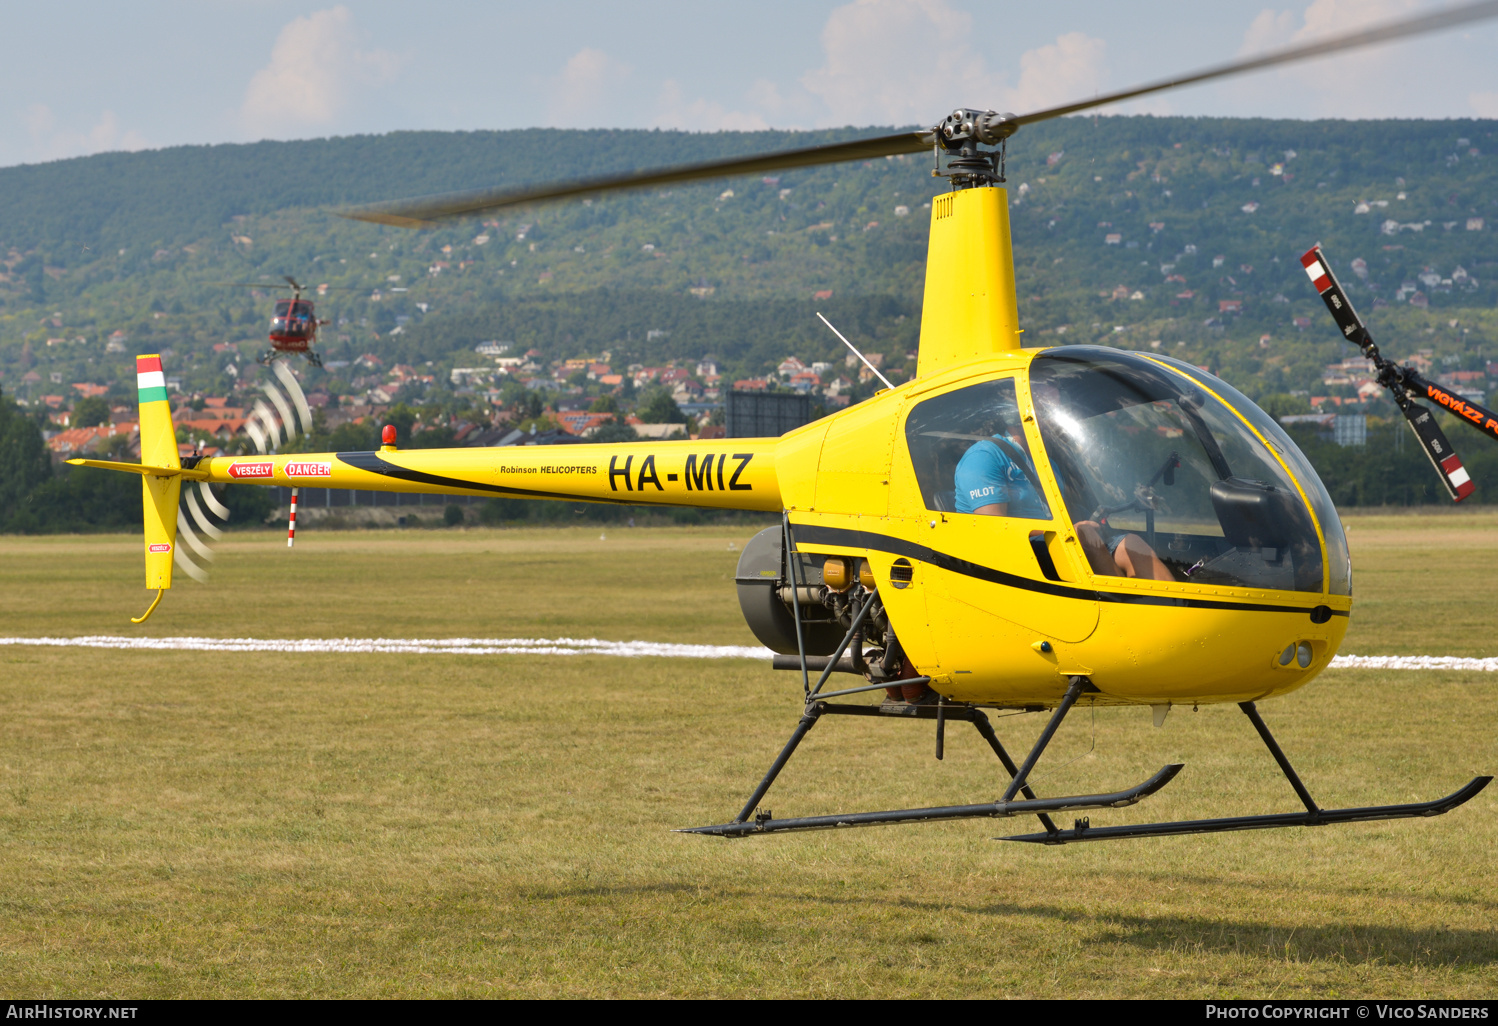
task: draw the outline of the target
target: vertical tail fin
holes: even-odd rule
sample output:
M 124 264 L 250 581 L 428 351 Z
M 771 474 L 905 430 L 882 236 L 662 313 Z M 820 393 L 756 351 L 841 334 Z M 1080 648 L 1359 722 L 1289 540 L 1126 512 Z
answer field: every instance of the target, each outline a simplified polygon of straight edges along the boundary
M 181 477 L 144 474 L 142 478 L 146 586 L 150 589 L 169 589 L 171 585 L 181 485 Z M 137 356 L 137 372 L 141 457 L 142 465 L 174 469 L 181 466 L 160 355 Z

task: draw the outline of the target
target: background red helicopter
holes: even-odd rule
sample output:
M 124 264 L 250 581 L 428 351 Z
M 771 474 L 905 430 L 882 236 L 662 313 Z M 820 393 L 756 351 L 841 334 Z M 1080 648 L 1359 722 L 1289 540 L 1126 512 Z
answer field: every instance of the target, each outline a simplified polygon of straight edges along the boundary
M 268 337 L 271 348 L 257 358 L 261 364 L 270 364 L 279 357 L 300 355 L 315 367 L 322 367 L 321 355 L 311 347 L 315 344 L 318 327 L 328 322 L 316 319 L 313 300 L 303 298 L 303 293 L 310 290 L 288 275 L 283 275 L 284 283 L 263 283 L 225 282 L 220 285 L 264 289 L 285 289 L 291 292 L 291 299 L 278 299 L 275 304 Z M 329 287 L 322 285 L 315 288 L 320 294 Z

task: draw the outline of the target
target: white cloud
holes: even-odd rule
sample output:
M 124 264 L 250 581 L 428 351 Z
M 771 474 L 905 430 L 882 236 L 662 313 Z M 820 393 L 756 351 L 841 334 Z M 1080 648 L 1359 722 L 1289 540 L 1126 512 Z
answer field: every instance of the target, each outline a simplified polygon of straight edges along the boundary
M 944 0 L 856 0 L 832 11 L 821 33 L 825 64 L 802 77 L 801 84 L 825 104 L 827 124 L 930 124 L 957 105 L 988 106 L 1006 84 L 969 45 L 973 19 L 966 13 L 952 9 Z
M 1254 19 L 1246 33 L 1239 55 L 1248 55 L 1289 45 L 1299 26 L 1300 20 L 1294 12 L 1264 9 Z
M 255 136 L 283 135 L 289 130 L 330 126 L 358 91 L 391 79 L 399 68 L 399 58 L 386 51 L 357 49 L 351 12 L 342 5 L 297 18 L 283 27 L 273 47 L 269 64 L 255 73 L 247 89 L 241 109 L 241 120 L 246 131 Z
M 104 110 L 95 124 L 86 130 L 76 131 L 58 127 L 56 116 L 48 105 L 35 104 L 28 107 L 23 119 L 29 136 L 28 159 L 44 161 L 109 151 L 132 151 L 146 148 L 149 144 L 142 134 L 134 130 L 122 129 L 116 114 L 110 110 Z
M 1471 92 L 1468 97 L 1468 103 L 1477 117 L 1484 118 L 1498 118 L 1498 92 Z
M 1005 106 L 1014 113 L 1024 113 L 1077 101 L 1099 90 L 1106 75 L 1106 45 L 1103 40 L 1087 36 L 1079 31 L 1060 35 L 1055 43 L 1028 51 L 1021 56 L 1019 82 L 1013 89 L 1007 91 Z
M 756 80 L 746 92 L 746 98 L 753 107 L 772 115 L 782 114 L 790 105 L 786 97 L 782 94 L 778 85 L 773 81 L 761 78 Z
M 1373 47 L 1310 61 L 1304 64 L 1251 75 L 1228 86 L 1240 99 L 1252 98 L 1257 106 L 1266 106 L 1265 100 L 1292 104 L 1302 117 L 1386 117 L 1396 115 L 1395 106 L 1407 91 L 1391 68 L 1388 47 Z M 1343 33 L 1406 16 L 1421 6 L 1416 0 L 1314 0 L 1302 11 L 1263 9 L 1245 33 L 1239 54 L 1248 55 Z
M 932 124 L 957 105 L 1024 112 L 1083 97 L 1099 88 L 1105 73 L 1105 42 L 1074 31 L 1059 36 L 1056 42 L 1022 54 L 1017 85 L 1006 72 L 991 68 L 984 56 L 972 46 L 973 18 L 942 0 L 856 0 L 832 11 L 822 31 L 824 64 L 801 78 L 801 85 L 824 104 L 823 124 Z
M 695 131 L 754 131 L 768 129 L 770 125 L 760 113 L 732 110 L 716 102 L 703 99 L 688 100 L 679 83 L 669 78 L 662 87 L 658 98 L 659 110 L 652 127 L 681 129 Z M 765 96 L 763 89 L 759 88 L 760 95 Z
M 1366 25 L 1409 14 L 1419 5 L 1415 0 L 1314 0 L 1305 11 L 1303 27 L 1292 36 L 1292 42 L 1344 32 Z
M 569 59 L 554 84 L 549 114 L 552 123 L 595 126 L 606 122 L 605 110 L 612 106 L 609 102 L 616 90 L 630 78 L 633 69 L 611 57 L 602 50 L 589 47 L 579 51 Z

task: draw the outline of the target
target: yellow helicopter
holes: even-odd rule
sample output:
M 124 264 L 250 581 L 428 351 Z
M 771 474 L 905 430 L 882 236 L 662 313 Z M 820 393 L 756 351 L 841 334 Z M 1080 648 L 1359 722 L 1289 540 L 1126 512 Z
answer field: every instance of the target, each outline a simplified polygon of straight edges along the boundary
M 1498 3 L 1489 0 L 1023 116 L 959 109 L 930 130 L 608 178 L 429 198 L 352 211 L 349 217 L 410 228 L 517 204 L 595 192 L 931 150 L 951 190 L 933 200 L 917 374 L 912 381 L 779 438 L 401 451 L 389 426 L 377 451 L 179 459 L 159 356 L 138 357 L 142 462 L 69 461 L 142 475 L 147 587 L 157 591 L 146 618 L 171 586 L 184 481 L 442 493 L 779 512 L 783 521 L 746 544 L 736 574 L 741 608 L 756 636 L 803 679 L 804 713 L 790 739 L 734 821 L 690 830 L 719 837 L 943 819 L 1037 816 L 1044 830 L 1008 839 L 1046 844 L 1439 815 L 1471 799 L 1492 779 L 1483 775 L 1435 802 L 1362 808 L 1320 809 L 1275 741 L 1254 703 L 1295 690 L 1328 666 L 1344 637 L 1352 604 L 1349 550 L 1336 510 L 1309 462 L 1274 421 L 1228 383 L 1180 361 L 1097 346 L 1021 349 L 1003 169 L 1006 139 L 1024 125 L 1178 86 L 1494 17 Z M 1183 767 L 1169 764 L 1146 781 L 1114 793 L 1040 799 L 1026 780 L 1070 709 L 1079 704 L 1153 706 L 1158 725 L 1172 706 L 1239 702 L 1306 808 L 1293 813 L 1138 825 L 1058 827 L 1051 814 L 1130 806 L 1165 786 Z M 827 714 L 934 720 L 939 759 L 948 719 L 972 723 L 1010 774 L 1000 798 L 975 804 L 776 819 L 758 806 L 806 733 Z M 982 709 L 1053 710 L 1031 751 L 1016 765 Z M 1329 268 L 1305 263 L 1319 293 L 1333 295 Z M 1440 433 L 1407 411 L 1423 446 Z M 836 671 L 863 678 L 856 687 L 827 687 Z M 882 690 L 881 705 L 832 700 Z

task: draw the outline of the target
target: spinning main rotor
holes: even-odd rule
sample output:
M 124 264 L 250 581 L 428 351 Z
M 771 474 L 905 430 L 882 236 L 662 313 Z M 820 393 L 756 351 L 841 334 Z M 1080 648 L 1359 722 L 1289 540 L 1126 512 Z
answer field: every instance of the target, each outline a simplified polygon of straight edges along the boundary
M 344 213 L 344 217 L 399 227 L 427 228 L 439 222 L 526 204 L 616 190 L 645 188 L 729 176 L 754 174 L 929 151 L 948 160 L 947 170 L 932 173 L 952 179 L 953 187 L 961 189 L 1003 181 L 1003 145 L 1021 127 L 1161 92 L 1411 37 L 1498 17 L 1498 0 L 1483 0 L 1218 65 L 1076 102 L 1019 115 L 974 109 L 957 109 L 931 128 L 772 153 L 557 182 L 442 194 L 366 206 Z

